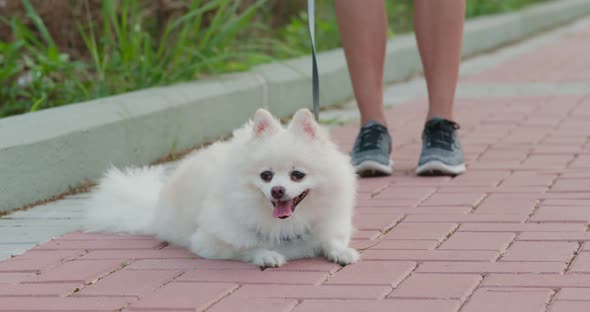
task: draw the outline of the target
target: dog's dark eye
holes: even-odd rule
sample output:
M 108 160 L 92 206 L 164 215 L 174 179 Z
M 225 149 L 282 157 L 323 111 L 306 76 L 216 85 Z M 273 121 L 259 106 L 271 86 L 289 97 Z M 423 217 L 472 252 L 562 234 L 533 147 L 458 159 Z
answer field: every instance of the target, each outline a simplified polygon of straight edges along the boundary
M 263 171 L 260 175 L 261 179 L 266 182 L 270 182 L 271 181 L 273 177 L 273 173 L 270 171 Z
M 296 170 L 292 172 L 290 176 L 292 181 L 293 181 L 297 182 L 301 180 L 305 177 L 305 173 Z

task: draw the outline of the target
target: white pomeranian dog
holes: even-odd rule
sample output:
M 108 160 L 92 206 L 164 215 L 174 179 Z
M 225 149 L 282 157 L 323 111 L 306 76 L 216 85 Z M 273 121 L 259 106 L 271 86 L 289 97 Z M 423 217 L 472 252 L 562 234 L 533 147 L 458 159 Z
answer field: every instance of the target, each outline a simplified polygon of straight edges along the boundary
M 160 166 L 128 169 L 124 171 L 114 168 L 107 172 L 90 198 L 87 230 L 149 234 L 179 246 L 186 247 L 201 257 L 211 259 L 231 259 L 247 261 L 262 267 L 276 267 L 284 265 L 290 259 L 323 256 L 332 261 L 344 265 L 358 261 L 359 253 L 348 245 L 353 231 L 352 220 L 357 182 L 355 173 L 348 156 L 340 152 L 327 133 L 315 121 L 309 109 L 299 109 L 285 129 L 267 110 L 258 109 L 253 120 L 234 132 L 231 140 L 216 143 L 185 158 L 169 177 Z

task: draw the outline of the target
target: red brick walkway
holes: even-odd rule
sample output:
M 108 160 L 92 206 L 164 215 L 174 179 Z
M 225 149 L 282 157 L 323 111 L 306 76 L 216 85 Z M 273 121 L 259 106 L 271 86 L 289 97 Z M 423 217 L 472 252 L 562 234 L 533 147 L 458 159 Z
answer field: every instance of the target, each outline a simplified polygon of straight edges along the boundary
M 343 268 L 320 259 L 291 262 L 283 268 L 263 271 L 244 263 L 198 259 L 188 252 L 146 237 L 72 233 L 38 247 L 24 254 L 0 263 L 0 310 L 53 311 L 200 311 L 206 309 L 210 311 L 446 311 L 485 312 L 590 311 L 590 93 L 589 95 L 565 96 L 547 94 L 529 97 L 458 98 L 456 119 L 462 124 L 461 135 L 468 163 L 468 173 L 456 178 L 419 178 L 413 175 L 420 147 L 419 137 L 425 114 L 425 101 L 420 99 L 388 111 L 395 142 L 396 173 L 393 177 L 361 180 L 356 224 L 360 231 L 355 235 L 354 246 L 362 250 L 362 262 Z M 590 31 L 586 30 L 464 79 L 463 84 L 544 82 L 551 83 L 584 82 L 589 80 Z M 357 130 L 353 124 L 334 129 L 334 137 L 348 149 Z

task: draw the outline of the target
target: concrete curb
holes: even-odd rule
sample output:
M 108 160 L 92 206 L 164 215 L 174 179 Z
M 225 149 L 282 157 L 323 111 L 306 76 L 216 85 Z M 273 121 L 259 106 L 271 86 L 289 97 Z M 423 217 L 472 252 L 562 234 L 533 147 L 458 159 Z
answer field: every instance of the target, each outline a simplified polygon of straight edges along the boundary
M 258 107 L 266 107 L 279 116 L 287 116 L 299 108 L 311 104 L 310 58 L 305 57 L 278 64 L 261 65 L 246 73 L 221 76 L 214 80 L 186 83 L 164 88 L 154 88 L 8 118 L 0 119 L 0 211 L 6 211 L 62 192 L 86 179 L 95 179 L 111 164 L 119 165 L 146 164 L 168 153 L 185 149 L 225 135 L 249 118 Z M 534 6 L 520 12 L 474 19 L 466 22 L 463 55 L 467 56 L 499 47 L 590 13 L 590 4 L 585 0 L 562 0 Z M 322 104 L 327 106 L 349 99 L 353 94 L 342 50 L 337 49 L 319 54 Z M 422 71 L 413 34 L 396 37 L 388 43 L 386 59 L 385 81 L 389 83 L 405 79 Z

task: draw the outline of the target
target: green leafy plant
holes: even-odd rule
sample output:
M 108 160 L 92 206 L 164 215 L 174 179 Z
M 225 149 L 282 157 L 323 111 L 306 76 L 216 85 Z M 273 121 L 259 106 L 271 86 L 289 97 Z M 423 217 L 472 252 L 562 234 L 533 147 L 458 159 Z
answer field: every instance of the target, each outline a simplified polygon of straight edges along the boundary
M 154 34 L 152 21 L 146 20 L 141 15 L 140 1 L 134 0 L 122 1 L 117 9 L 115 5 L 115 1 L 105 0 L 102 9 L 102 25 L 97 25 L 90 19 L 85 30 L 81 25 L 80 30 L 92 58 L 92 71 L 96 73 L 96 85 L 92 90 L 97 97 L 149 87 L 196 79 L 205 74 L 212 74 L 241 69 L 233 62 L 245 62 L 250 57 L 265 57 L 262 53 L 247 44 L 237 44 L 238 35 L 246 28 L 257 8 L 264 4 L 266 0 L 258 0 L 244 11 L 238 12 L 241 1 L 222 0 L 200 1 L 193 1 L 187 13 L 165 25 L 159 37 Z M 202 27 L 204 18 L 209 18 L 208 27 Z
M 13 18 L 9 21 L 5 20 L 3 22 L 8 23 L 16 39 L 8 43 L 0 41 L 0 82 L 3 87 L 0 90 L 0 116 L 37 110 L 43 108 L 65 104 L 77 98 L 62 93 L 62 89 L 74 89 L 84 90 L 84 86 L 79 83 L 78 75 L 83 75 L 84 64 L 80 62 L 72 62 L 67 54 L 60 53 L 51 36 L 28 0 L 23 0 L 27 16 L 31 20 L 39 34 L 39 38 L 17 18 Z

